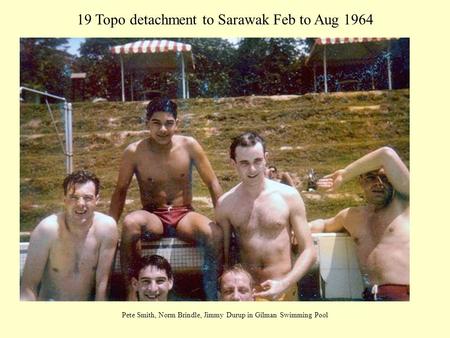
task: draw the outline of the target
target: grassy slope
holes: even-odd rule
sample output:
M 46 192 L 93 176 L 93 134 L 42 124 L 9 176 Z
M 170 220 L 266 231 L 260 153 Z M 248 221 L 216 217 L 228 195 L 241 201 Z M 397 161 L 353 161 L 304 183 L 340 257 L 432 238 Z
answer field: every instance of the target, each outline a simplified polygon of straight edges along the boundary
M 409 164 L 409 89 L 396 91 L 319 94 L 310 94 L 302 96 L 248 97 L 213 99 L 194 99 L 178 101 L 181 124 L 181 133 L 193 136 L 203 145 L 224 189 L 228 190 L 237 183 L 237 177 L 228 162 L 228 148 L 232 137 L 243 131 L 254 130 L 261 133 L 267 140 L 271 163 L 302 180 L 309 168 L 314 168 L 321 176 L 342 167 L 366 153 L 384 145 L 389 145 L 395 148 L 404 160 Z M 106 212 L 117 175 L 121 153 L 126 145 L 146 135 L 142 119 L 145 109 L 144 102 L 119 103 L 115 102 L 97 103 L 75 103 L 73 109 L 74 151 L 74 168 L 83 167 L 95 171 L 102 181 L 100 211 Z M 21 177 L 20 182 L 21 204 L 21 231 L 30 231 L 44 216 L 61 208 L 62 194 L 61 183 L 65 173 L 64 157 L 45 105 L 34 105 L 24 104 L 21 108 Z M 344 207 L 363 203 L 356 182 L 350 182 L 341 188 L 340 195 L 323 195 L 303 193 L 309 219 L 333 215 Z M 128 194 L 125 212 L 140 208 L 137 186 L 134 180 Z M 193 190 L 195 197 L 208 197 L 208 192 L 195 173 Z M 200 199 L 193 202 L 196 209 L 212 217 L 213 213 L 209 205 Z M 56 119 L 60 116 L 57 105 L 52 107 Z M 63 131 L 62 123 L 57 121 L 58 129 Z M 305 187 L 299 182 L 298 187 L 301 191 Z

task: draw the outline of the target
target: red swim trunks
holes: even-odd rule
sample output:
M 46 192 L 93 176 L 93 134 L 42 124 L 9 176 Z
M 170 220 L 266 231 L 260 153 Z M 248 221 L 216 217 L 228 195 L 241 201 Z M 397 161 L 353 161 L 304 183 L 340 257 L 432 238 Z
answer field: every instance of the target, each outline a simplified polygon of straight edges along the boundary
M 161 208 L 143 208 L 145 210 L 152 213 L 158 217 L 161 221 L 163 225 L 164 231 L 164 237 L 176 237 L 176 228 L 180 220 L 188 213 L 195 210 L 190 204 L 185 206 L 173 206 Z
M 389 284 L 384 284 L 382 285 L 377 285 L 370 289 L 366 289 L 363 294 L 364 300 L 375 301 L 409 301 L 409 297 L 410 293 L 409 289 L 409 285 Z

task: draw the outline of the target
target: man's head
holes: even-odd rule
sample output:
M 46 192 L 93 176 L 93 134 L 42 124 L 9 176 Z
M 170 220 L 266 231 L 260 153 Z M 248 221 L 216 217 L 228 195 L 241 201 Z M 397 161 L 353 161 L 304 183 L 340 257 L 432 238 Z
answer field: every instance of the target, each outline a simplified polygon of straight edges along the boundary
M 169 263 L 164 257 L 157 255 L 153 255 L 149 256 L 143 256 L 140 261 L 140 266 L 132 280 L 132 285 L 137 295 L 138 301 L 167 301 L 168 294 L 173 286 L 173 276 L 171 267 Z
M 264 179 L 265 175 L 267 153 L 266 152 L 265 142 L 263 138 L 256 133 L 252 132 L 247 132 L 236 137 L 233 141 L 230 147 L 230 156 L 232 164 L 234 165 L 242 181 L 249 184 L 259 182 Z
M 371 171 L 360 175 L 359 181 L 364 192 L 367 202 L 374 205 L 378 208 L 383 207 L 387 205 L 391 202 L 394 192 L 393 186 L 389 181 L 382 168 L 377 170 Z
M 276 167 L 272 165 L 270 166 L 268 166 L 266 172 L 266 177 L 268 177 L 270 179 L 277 179 L 278 177 L 278 172 Z
M 66 217 L 69 221 L 80 223 L 89 222 L 93 216 L 99 196 L 100 183 L 98 178 L 91 172 L 84 170 L 79 170 L 67 175 L 63 182 L 65 211 Z
M 153 140 L 160 144 L 166 144 L 170 143 L 172 137 L 176 132 L 178 123 L 177 114 L 177 105 L 172 101 L 167 98 L 157 98 L 149 102 L 147 109 L 146 119 L 150 134 Z
M 254 283 L 252 276 L 239 264 L 225 271 L 220 278 L 219 282 L 220 288 L 220 300 L 225 301 L 253 301 L 254 299 L 253 293 Z

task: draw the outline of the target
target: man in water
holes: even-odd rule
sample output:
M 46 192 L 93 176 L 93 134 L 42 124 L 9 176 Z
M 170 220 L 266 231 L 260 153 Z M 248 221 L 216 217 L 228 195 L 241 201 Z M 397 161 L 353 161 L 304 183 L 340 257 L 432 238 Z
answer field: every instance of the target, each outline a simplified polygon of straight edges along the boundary
M 113 218 L 95 211 L 96 204 L 99 199 L 99 180 L 95 175 L 87 171 L 76 171 L 66 177 L 63 184 L 64 192 L 64 211 L 50 216 L 41 221 L 32 233 L 26 261 L 24 268 L 21 295 L 21 300 L 72 300 L 76 301 L 89 300 L 106 300 L 108 282 L 118 238 L 116 223 Z
M 175 134 L 179 123 L 176 104 L 167 98 L 156 98 L 148 104 L 146 118 L 150 133 L 149 137 L 130 144 L 123 153 L 116 187 L 111 199 L 110 214 L 117 222 L 122 214 L 128 189 L 133 176 L 135 175 L 139 186 L 143 208 L 127 215 L 123 221 L 120 251 L 121 265 L 129 296 L 134 297 L 130 289 L 130 280 L 141 254 L 141 240 L 156 240 L 162 237 L 177 237 L 183 240 L 199 243 L 205 249 L 204 288 L 208 299 L 217 299 L 217 266 L 221 264 L 223 248 L 223 235 L 220 227 L 206 217 L 194 211 L 192 207 L 192 170 L 194 165 L 208 188 L 214 205 L 222 192 L 220 185 L 207 157 L 199 143 L 193 138 Z
M 173 288 L 173 276 L 171 267 L 169 263 L 164 257 L 157 255 L 152 255 L 150 256 L 143 256 L 140 261 L 140 267 L 137 274 L 132 279 L 132 287 L 138 301 L 167 301 L 169 291 Z
M 221 277 L 219 282 L 220 288 L 220 301 L 254 301 L 254 282 L 252 277 L 239 263 L 230 268 L 224 271 Z
M 216 219 L 223 229 L 224 233 L 225 261 L 228 262 L 228 255 L 231 227 L 237 235 L 241 262 L 245 269 L 250 272 L 259 290 L 254 295 L 256 299 L 279 300 L 297 300 L 297 283 L 308 271 L 315 261 L 316 254 L 306 218 L 303 200 L 296 189 L 269 179 L 265 178 L 266 156 L 265 142 L 258 134 L 250 132 L 236 137 L 230 147 L 230 159 L 240 178 L 241 182 L 220 198 L 216 212 Z M 293 261 L 290 242 L 291 228 L 299 242 L 300 254 L 296 261 Z
M 370 153 L 355 161 L 346 167 L 324 177 L 317 182 L 319 188 L 331 190 L 335 190 L 343 183 L 359 176 L 359 182 L 363 190 L 367 202 L 366 206 L 348 208 L 341 211 L 334 217 L 327 219 L 320 219 L 310 222 L 311 232 L 338 232 L 346 229 L 355 242 L 357 249 L 357 254 L 363 274 L 367 275 L 371 286 L 365 290 L 363 297 L 367 300 L 409 300 L 409 170 L 394 150 L 388 147 L 383 147 Z

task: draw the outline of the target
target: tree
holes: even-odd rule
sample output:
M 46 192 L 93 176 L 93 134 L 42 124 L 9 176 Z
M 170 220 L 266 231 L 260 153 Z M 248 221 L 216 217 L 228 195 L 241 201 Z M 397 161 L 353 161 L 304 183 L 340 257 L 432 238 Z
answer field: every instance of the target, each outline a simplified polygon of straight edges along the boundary
M 66 96 L 69 92 L 70 74 L 70 68 L 73 58 L 64 50 L 68 39 L 25 38 L 20 38 L 20 85 L 62 96 Z

